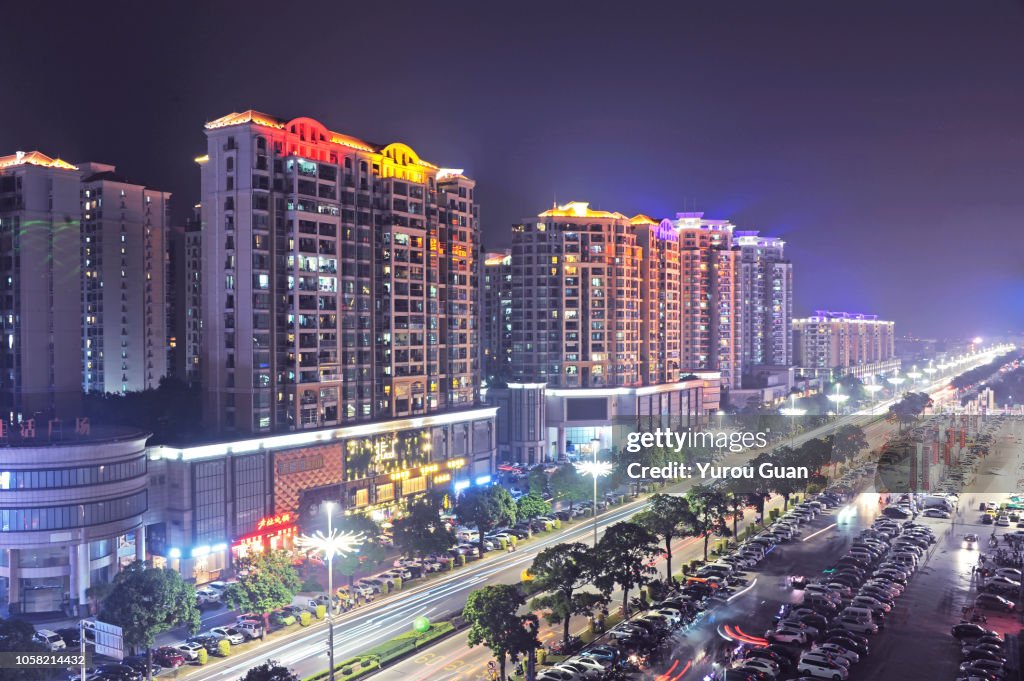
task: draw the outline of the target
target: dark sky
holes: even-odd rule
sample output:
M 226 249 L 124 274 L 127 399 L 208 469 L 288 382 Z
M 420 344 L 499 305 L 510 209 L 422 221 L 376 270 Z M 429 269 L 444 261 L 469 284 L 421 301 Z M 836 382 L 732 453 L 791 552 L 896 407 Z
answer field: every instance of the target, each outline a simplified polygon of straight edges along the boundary
M 459 2 L 175 2 L 176 10 L 159 11 L 152 2 L 6 3 L 0 24 L 0 154 L 22 149 L 113 163 L 135 180 L 173 192 L 178 220 L 198 198 L 198 175 L 191 158 L 205 150 L 202 124 L 225 113 L 253 108 L 283 117 L 310 115 L 333 129 L 380 142 L 403 141 L 439 166 L 464 167 L 478 182 L 486 246 L 506 245 L 511 223 L 560 201 L 584 200 L 605 209 L 664 217 L 690 208 L 786 239 L 795 270 L 797 314 L 821 308 L 874 312 L 896 320 L 898 333 L 974 335 L 1024 327 L 1024 6 L 1021 0 L 840 0 L 621 2 Z

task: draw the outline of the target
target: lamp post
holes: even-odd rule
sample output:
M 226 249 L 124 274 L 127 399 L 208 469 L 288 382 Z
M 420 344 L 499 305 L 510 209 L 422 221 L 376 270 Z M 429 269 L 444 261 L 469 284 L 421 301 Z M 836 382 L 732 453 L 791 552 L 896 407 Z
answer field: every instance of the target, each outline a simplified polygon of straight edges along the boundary
M 575 463 L 575 467 L 580 474 L 592 476 L 593 480 L 593 533 L 594 545 L 596 549 L 598 539 L 597 538 L 598 527 L 597 520 L 597 481 L 599 477 L 603 477 L 612 473 L 614 465 L 610 462 L 597 461 L 595 448 L 594 461 Z
M 836 412 L 837 420 L 841 413 L 841 404 L 847 400 L 849 396 L 839 393 L 840 385 L 837 381 L 835 384 L 835 394 L 828 396 L 828 399 L 836 403 Z
M 874 378 L 871 376 L 871 382 L 863 386 L 864 390 L 870 394 L 872 401 L 872 405 L 871 412 L 873 413 L 874 409 L 877 405 L 877 393 L 882 389 L 881 385 L 874 383 Z
M 893 396 L 894 402 L 896 399 L 896 394 L 899 387 L 906 379 L 897 375 L 895 375 L 887 379 L 889 383 L 894 386 L 893 391 Z
M 912 386 L 917 388 L 917 381 L 923 374 L 917 370 L 917 366 L 915 364 L 912 368 L 912 371 L 907 373 L 907 377 L 913 380 Z
M 363 533 L 337 532 L 333 529 L 332 520 L 333 502 L 325 502 L 325 509 L 327 513 L 328 527 L 326 535 L 320 530 L 311 535 L 302 535 L 297 538 L 296 545 L 303 549 L 322 553 L 326 560 L 328 571 L 328 600 L 327 604 L 328 638 L 329 680 L 334 681 L 335 676 L 334 667 L 333 592 L 333 559 L 335 555 L 345 555 L 355 552 L 364 541 L 365 537 Z

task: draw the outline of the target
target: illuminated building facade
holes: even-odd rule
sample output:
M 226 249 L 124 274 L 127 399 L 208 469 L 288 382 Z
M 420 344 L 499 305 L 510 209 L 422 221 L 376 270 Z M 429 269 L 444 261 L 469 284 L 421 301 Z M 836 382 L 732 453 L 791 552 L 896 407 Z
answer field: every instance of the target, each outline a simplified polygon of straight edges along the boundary
M 484 259 L 482 301 L 483 320 L 481 337 L 482 341 L 481 355 L 485 366 L 485 376 L 507 377 L 511 375 L 512 355 L 512 280 L 511 251 L 488 253 Z
M 877 319 L 877 315 L 871 315 L 818 310 L 812 317 L 793 320 L 794 345 L 797 355 L 796 361 L 802 373 L 814 374 L 818 370 L 841 370 L 845 373 L 853 373 L 853 369 L 867 365 L 880 368 L 875 373 L 880 373 L 899 366 L 895 356 L 894 322 Z
M 170 194 L 132 183 L 117 174 L 114 166 L 96 163 L 83 163 L 81 167 L 82 322 L 81 326 L 82 390 L 118 393 L 158 388 L 160 379 L 168 373 L 168 341 L 171 329 L 168 323 L 165 252 Z
M 201 584 L 219 578 L 233 561 L 252 551 L 292 548 L 296 533 L 318 526 L 324 517 L 320 505 L 331 500 L 345 513 L 362 513 L 380 522 L 388 519 L 411 498 L 431 490 L 448 494 L 449 503 L 459 490 L 491 483 L 495 452 L 495 407 L 477 408 L 425 416 L 364 423 L 185 447 L 163 445 L 150 447 L 150 495 L 159 520 L 147 526 L 147 553 L 156 565 L 166 566 Z
M 512 362 L 516 381 L 544 382 L 553 387 L 580 388 L 640 385 L 640 261 L 642 256 L 630 219 L 621 214 L 590 209 L 587 203 L 574 202 L 548 210 L 514 227 L 512 253 Z
M 457 170 L 444 170 L 423 160 L 405 144 L 376 145 L 333 131 L 308 117 L 287 121 L 250 111 L 226 116 L 206 125 L 207 154 L 197 159 L 202 169 L 202 372 L 209 425 L 221 432 L 269 433 L 439 413 L 477 405 L 480 380 L 476 267 L 479 247 L 478 212 L 474 197 L 475 182 Z
M 645 386 L 676 381 L 680 378 L 682 351 L 682 274 L 680 263 L 679 238 L 670 220 L 657 222 L 646 216 L 638 215 L 631 220 L 643 257 L 640 261 L 641 359 L 641 375 Z
M 682 305 L 682 363 L 684 370 L 706 371 L 711 370 L 720 372 L 722 388 L 739 388 L 743 370 L 742 329 L 743 309 L 739 283 L 740 255 L 733 243 L 733 225 L 728 220 L 705 220 L 702 213 L 677 213 L 675 223 L 679 239 L 683 294 Z
M 734 241 L 740 252 L 739 283 L 742 311 L 742 325 L 741 341 L 743 370 L 747 372 L 758 366 L 791 366 L 793 362 L 792 339 L 792 264 L 785 259 L 784 250 L 785 242 L 778 238 L 759 236 L 758 232 L 735 232 Z
M 0 344 L 0 418 L 8 424 L 38 417 L 48 418 L 57 415 L 72 419 L 79 411 L 82 380 L 82 299 L 80 285 L 80 172 L 77 167 L 39 152 L 20 153 L 0 157 L 0 263 L 0 320 L 4 340 Z
M 188 384 L 198 383 L 200 377 L 201 299 L 201 248 L 202 240 L 201 223 L 198 219 L 188 220 L 183 227 L 175 227 L 169 231 L 168 288 L 170 302 L 168 306 L 169 327 L 171 331 L 168 373 Z
M 33 437 L 21 437 L 20 432 L 12 432 L 0 446 L 0 593 L 5 594 L 8 608 L 12 614 L 64 612 L 64 616 L 88 616 L 89 586 L 109 582 L 124 565 L 146 556 L 144 527 L 150 509 L 148 463 L 145 444 L 151 434 L 123 429 L 96 428 L 50 436 L 44 431 Z

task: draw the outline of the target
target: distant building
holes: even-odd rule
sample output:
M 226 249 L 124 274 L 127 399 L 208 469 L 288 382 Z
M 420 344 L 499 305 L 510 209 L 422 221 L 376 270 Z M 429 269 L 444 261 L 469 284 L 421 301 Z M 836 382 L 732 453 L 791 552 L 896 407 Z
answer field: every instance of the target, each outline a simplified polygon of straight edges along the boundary
M 482 347 L 481 356 L 484 363 L 484 377 L 507 377 L 511 375 L 512 355 L 512 281 L 511 250 L 485 254 L 482 281 L 483 285 L 482 298 L 483 320 L 481 330 Z
M 759 236 L 759 232 L 736 232 L 734 242 L 740 252 L 739 287 L 742 307 L 741 342 L 744 378 L 758 367 L 769 366 L 786 367 L 793 365 L 792 336 L 792 297 L 793 293 L 792 264 L 785 259 L 784 250 L 785 243 L 782 239 Z
M 171 332 L 168 374 L 188 384 L 198 383 L 199 377 L 201 322 L 201 244 L 202 240 L 201 223 L 196 219 L 187 221 L 184 226 L 175 227 L 169 231 L 168 262 L 168 316 Z
M 682 312 L 682 364 L 684 370 L 720 371 L 722 387 L 728 389 L 739 387 L 743 370 L 742 330 L 744 309 L 740 289 L 740 254 L 733 244 L 733 225 L 730 221 L 704 219 L 702 212 L 678 213 L 675 221 L 681 253 L 683 291 Z
M 83 163 L 80 168 L 82 173 L 81 188 L 82 287 L 83 305 L 81 343 L 83 390 L 116 393 L 156 388 L 167 373 L 170 329 L 167 316 L 166 259 L 166 239 L 170 194 L 130 182 L 118 174 L 114 166 L 96 163 Z
M 79 414 L 83 379 L 82 363 L 83 343 L 82 337 L 83 305 L 81 274 L 81 172 L 76 166 L 35 151 L 0 157 L 0 321 L 3 337 L 0 347 L 0 418 L 9 424 L 32 418 L 73 417 Z
M 894 321 L 878 320 L 878 316 L 819 310 L 812 317 L 793 320 L 793 334 L 797 365 L 801 374 L 807 376 L 831 374 L 836 377 L 849 374 L 861 377 L 871 374 L 880 374 L 899 369 L 900 363 L 895 357 Z

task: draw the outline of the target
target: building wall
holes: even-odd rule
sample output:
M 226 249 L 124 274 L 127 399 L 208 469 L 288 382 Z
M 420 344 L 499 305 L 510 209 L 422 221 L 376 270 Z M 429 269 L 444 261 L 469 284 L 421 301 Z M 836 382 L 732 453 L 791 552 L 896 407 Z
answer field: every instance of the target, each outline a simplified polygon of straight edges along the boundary
M 495 376 L 507 378 L 512 375 L 512 281 L 511 249 L 504 252 L 487 254 L 484 262 L 482 279 L 483 285 L 482 298 L 483 312 L 481 357 L 485 365 L 485 376 Z
M 211 427 L 224 432 L 274 432 L 437 412 L 478 402 L 479 371 L 475 274 L 479 234 L 474 182 L 457 171 L 445 171 L 423 160 L 404 144 L 377 146 L 329 130 L 311 119 L 280 120 L 254 112 L 227 116 L 207 125 L 208 153 L 202 159 L 203 382 Z
M 797 363 L 802 368 L 827 369 L 852 367 L 891 360 L 895 357 L 894 322 L 879 320 L 878 316 L 825 311 L 818 311 L 815 315 L 809 318 L 793 320 L 794 345 L 798 354 Z
M 1 450 L 3 462 L 0 472 L 0 585 L 6 593 L 11 613 L 60 611 L 85 614 L 86 591 L 92 583 L 112 579 L 123 559 L 129 561 L 137 557 L 133 549 L 128 556 L 119 547 L 135 542 L 149 506 L 147 486 L 148 472 L 145 443 L 150 434 L 110 430 L 87 435 L 67 434 L 61 439 L 12 437 Z
M 740 289 L 742 310 L 742 358 L 744 371 L 748 373 L 758 366 L 787 366 L 793 363 L 792 340 L 792 264 L 785 260 L 783 239 L 758 236 L 758 232 L 740 232 L 735 240 L 740 250 Z
M 38 416 L 72 418 L 80 413 L 82 304 L 80 292 L 79 191 L 80 171 L 71 165 L 35 152 L 19 155 L 0 157 L 0 321 L 5 339 L 0 345 L 0 418 L 9 423 Z
M 158 388 L 159 380 L 167 374 L 170 330 L 166 313 L 168 298 L 166 260 L 169 194 L 127 182 L 116 176 L 114 167 L 102 164 L 82 163 L 82 306 L 82 387 L 84 391 L 115 392 L 138 391 Z

